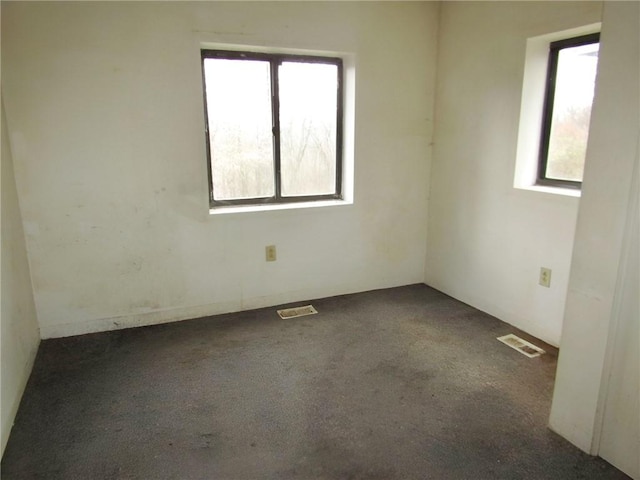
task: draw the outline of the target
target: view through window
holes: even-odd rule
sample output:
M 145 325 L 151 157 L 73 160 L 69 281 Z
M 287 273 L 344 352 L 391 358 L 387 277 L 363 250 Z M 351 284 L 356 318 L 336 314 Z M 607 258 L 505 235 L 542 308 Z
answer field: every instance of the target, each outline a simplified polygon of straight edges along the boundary
M 550 52 L 544 117 L 543 124 L 538 183 L 576 187 L 580 186 L 582 181 L 595 83 L 599 49 L 599 34 L 592 34 L 551 43 Z
M 341 198 L 342 70 L 342 60 L 334 58 L 202 50 L 205 98 L 211 206 L 242 204 L 277 203 Z

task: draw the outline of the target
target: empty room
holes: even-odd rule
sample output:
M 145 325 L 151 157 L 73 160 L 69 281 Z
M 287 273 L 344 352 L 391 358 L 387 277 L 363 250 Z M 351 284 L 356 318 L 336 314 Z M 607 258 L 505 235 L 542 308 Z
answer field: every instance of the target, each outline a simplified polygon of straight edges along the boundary
M 2 169 L 1 174 L 1 475 L 3 479 L 640 479 L 640 225 L 640 1 L 475 2 L 11 1 L 1 0 Z

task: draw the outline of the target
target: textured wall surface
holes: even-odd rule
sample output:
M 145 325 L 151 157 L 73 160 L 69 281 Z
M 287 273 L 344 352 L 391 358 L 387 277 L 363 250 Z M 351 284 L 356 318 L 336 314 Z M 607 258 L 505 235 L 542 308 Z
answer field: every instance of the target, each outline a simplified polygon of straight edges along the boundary
M 34 292 L 43 338 L 181 319 L 336 294 L 422 282 L 426 247 L 427 199 L 435 71 L 437 3 L 315 3 L 154 2 L 2 3 L 3 88 L 33 278 Z M 201 42 L 351 54 L 355 59 L 355 122 L 355 196 L 353 205 L 334 207 L 209 216 L 200 59 Z M 277 245 L 278 261 L 265 264 L 264 246 Z
M 598 2 L 444 2 L 442 6 L 438 56 L 434 147 L 429 204 L 427 260 L 425 270 L 426 283 L 555 345 L 559 345 L 579 201 L 577 197 L 513 188 L 527 39 L 600 22 L 602 5 Z M 538 285 L 539 267 L 552 268 L 551 288 L 545 288 Z

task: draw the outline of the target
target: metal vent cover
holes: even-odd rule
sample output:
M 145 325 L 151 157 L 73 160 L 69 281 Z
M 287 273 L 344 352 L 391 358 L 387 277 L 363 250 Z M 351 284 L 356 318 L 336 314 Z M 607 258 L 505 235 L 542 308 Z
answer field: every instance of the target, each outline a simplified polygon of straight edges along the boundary
M 316 309 L 311 305 L 307 305 L 305 306 L 296 307 L 285 309 L 277 310 L 278 315 L 283 319 L 287 319 L 299 317 L 318 313 Z
M 528 342 L 513 334 L 509 334 L 501 337 L 497 337 L 497 341 L 498 340 L 528 357 L 531 358 L 537 357 L 545 353 L 545 351 L 529 342 Z

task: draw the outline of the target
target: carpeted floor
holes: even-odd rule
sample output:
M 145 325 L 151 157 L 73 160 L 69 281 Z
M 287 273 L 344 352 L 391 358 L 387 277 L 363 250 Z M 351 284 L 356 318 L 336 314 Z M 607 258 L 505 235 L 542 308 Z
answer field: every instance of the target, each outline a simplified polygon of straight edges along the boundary
M 537 341 L 549 354 L 532 360 L 497 341 L 495 337 L 517 331 L 496 319 L 421 284 L 311 301 L 320 314 L 282 321 L 272 308 L 164 325 L 43 341 L 1 465 L 3 479 L 462 479 L 622 479 L 627 477 L 602 460 L 584 454 L 546 428 L 558 352 Z

